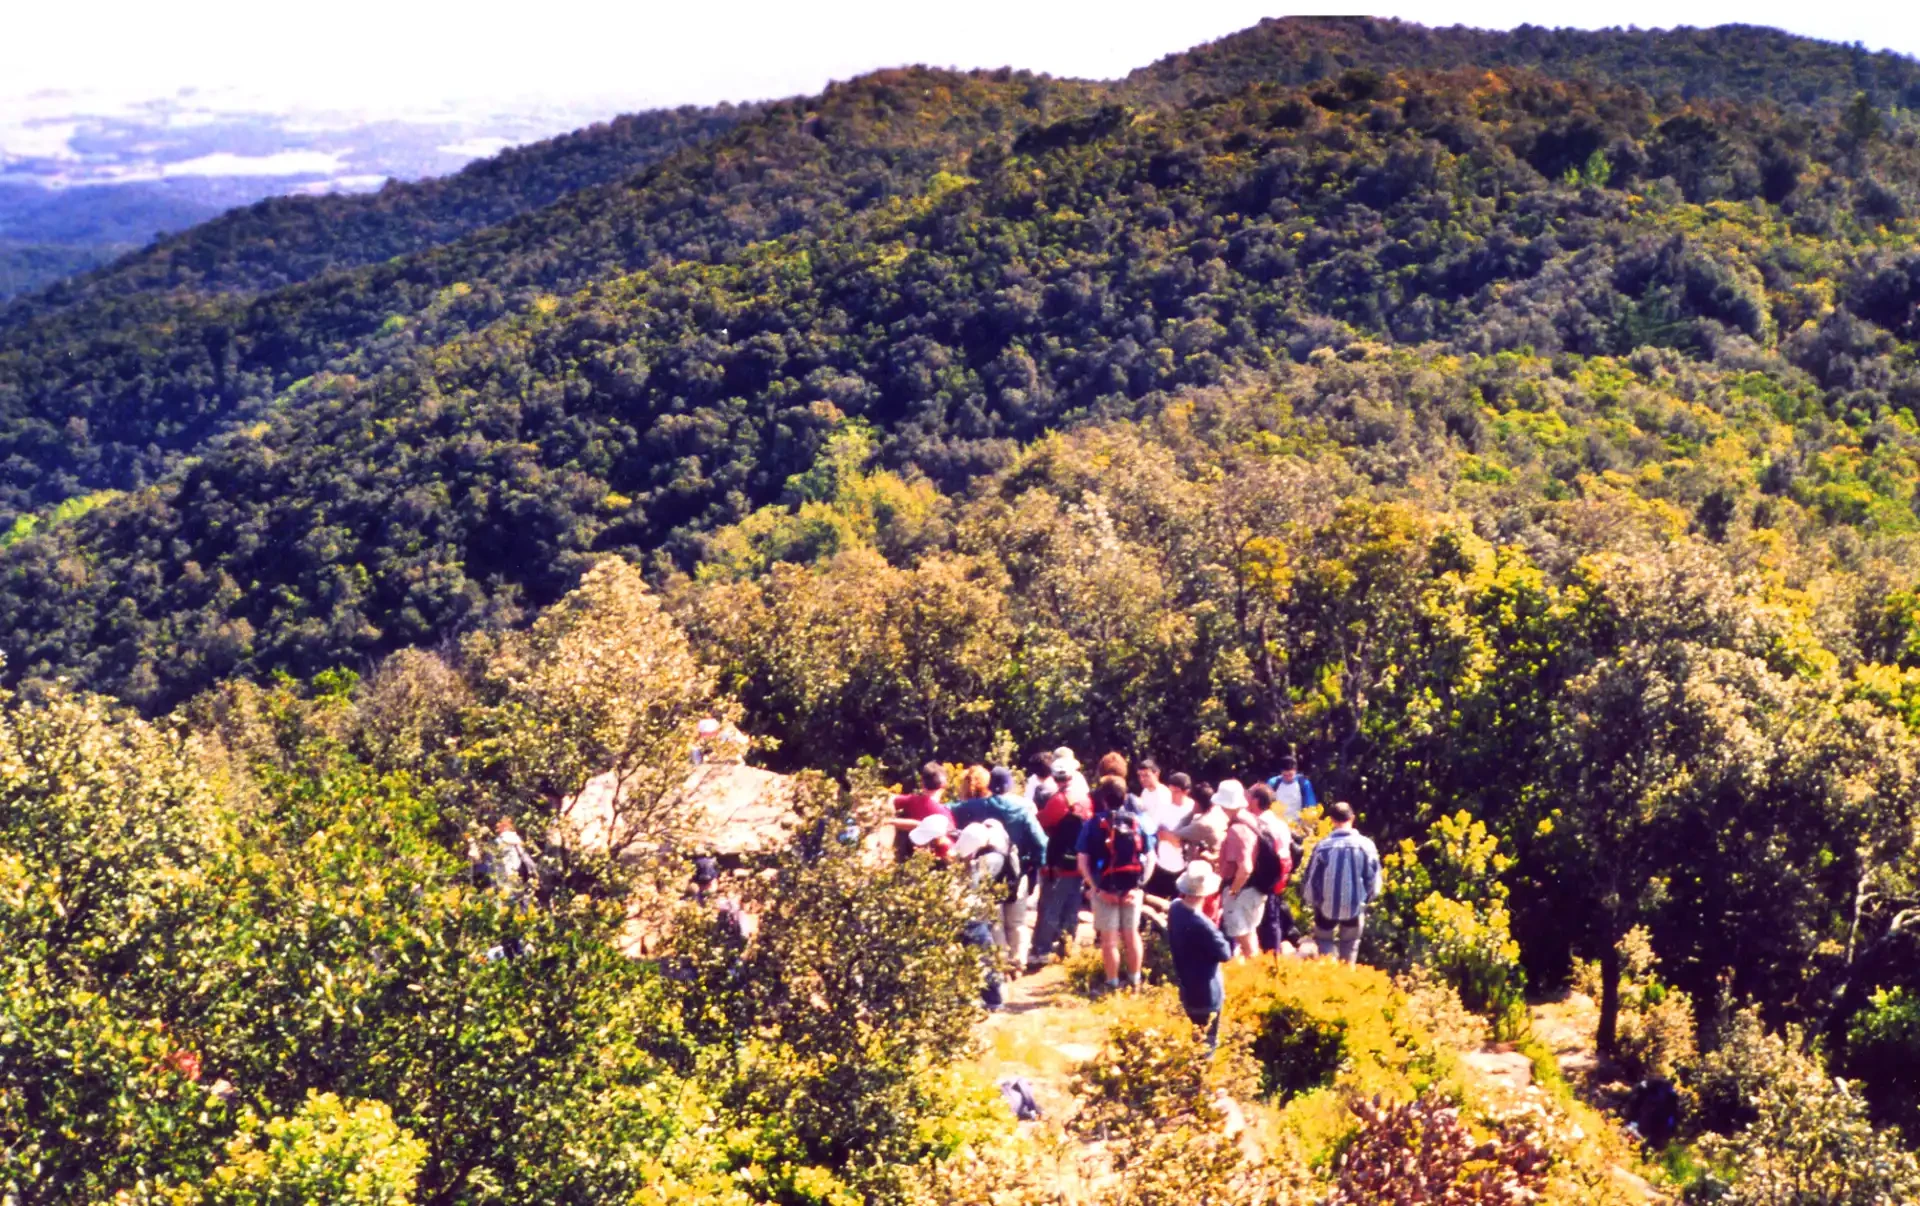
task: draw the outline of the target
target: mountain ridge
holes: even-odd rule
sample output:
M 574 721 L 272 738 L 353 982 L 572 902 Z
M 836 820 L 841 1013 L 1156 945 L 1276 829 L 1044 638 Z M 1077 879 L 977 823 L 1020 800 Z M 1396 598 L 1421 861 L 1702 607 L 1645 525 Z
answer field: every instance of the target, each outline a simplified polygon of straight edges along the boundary
M 704 535 L 776 500 L 847 417 L 876 425 L 883 461 L 952 489 L 1007 464 L 1016 446 L 1059 424 L 1140 413 L 1178 395 L 1376 339 L 1482 357 L 1524 349 L 1621 358 L 1650 341 L 1690 358 L 1764 361 L 1791 399 L 1814 394 L 1851 431 L 1875 430 L 1916 391 L 1897 358 L 1908 269 L 1877 229 L 1916 206 L 1913 131 L 1881 124 L 1857 137 L 1844 122 L 1498 67 L 1377 74 L 1359 68 L 1303 88 L 1264 82 L 1188 101 L 1020 73 L 894 69 L 773 105 L 640 171 L 410 256 L 251 296 L 181 292 L 94 298 L 0 332 L 0 432 L 10 444 L 5 500 L 15 517 L 91 491 L 136 491 L 67 522 L 24 531 L 7 559 L 9 674 L 32 676 L 86 663 L 88 678 L 160 707 L 227 671 L 298 670 L 446 633 L 557 596 L 588 554 L 615 548 L 686 570 L 702 556 Z M 212 660 L 175 656 L 190 629 L 217 648 Z M 69 547 L 120 570 L 72 576 Z M 325 484 L 351 465 L 369 493 Z M 1448 418 L 1474 456 L 1475 420 Z M 1802 455 L 1851 444 L 1836 430 Z

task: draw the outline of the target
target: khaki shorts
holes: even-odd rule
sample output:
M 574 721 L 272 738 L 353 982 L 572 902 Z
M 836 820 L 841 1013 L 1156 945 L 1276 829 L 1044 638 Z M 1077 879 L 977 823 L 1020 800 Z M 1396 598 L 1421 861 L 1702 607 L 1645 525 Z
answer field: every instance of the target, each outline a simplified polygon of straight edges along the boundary
M 1092 892 L 1091 897 L 1095 933 L 1124 932 L 1138 932 L 1142 913 L 1139 893 L 1128 893 L 1117 903 L 1104 893 Z
M 1224 935 L 1230 939 L 1240 938 L 1255 931 L 1265 913 L 1269 894 L 1249 885 L 1230 898 L 1223 897 L 1221 928 Z

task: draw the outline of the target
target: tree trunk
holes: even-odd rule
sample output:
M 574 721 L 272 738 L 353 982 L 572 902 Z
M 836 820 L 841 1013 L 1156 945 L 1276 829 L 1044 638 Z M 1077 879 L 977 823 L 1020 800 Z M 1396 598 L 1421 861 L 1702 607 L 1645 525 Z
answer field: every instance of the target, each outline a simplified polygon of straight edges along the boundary
M 1609 919 L 1604 931 L 1605 944 L 1599 957 L 1601 977 L 1601 999 L 1596 1044 L 1599 1053 L 1610 1057 L 1615 1053 L 1620 1002 L 1621 961 L 1618 947 L 1617 926 Z

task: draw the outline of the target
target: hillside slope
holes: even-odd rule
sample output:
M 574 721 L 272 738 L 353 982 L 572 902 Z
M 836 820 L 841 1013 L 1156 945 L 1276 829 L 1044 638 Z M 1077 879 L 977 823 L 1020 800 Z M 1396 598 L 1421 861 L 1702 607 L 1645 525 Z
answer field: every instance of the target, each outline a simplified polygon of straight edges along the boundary
M 322 275 L 421 251 L 549 204 L 568 193 L 627 177 L 680 148 L 722 132 L 753 112 L 753 106 L 685 107 L 624 116 L 539 143 L 510 149 L 443 178 L 390 183 L 376 193 L 276 197 L 238 208 L 126 256 L 101 271 L 62 283 L 0 311 L 0 326 L 16 325 L 32 317 L 87 301 L 145 292 L 248 293 L 274 289 Z
M 1506 33 L 1462 27 L 1430 28 L 1398 20 L 1363 17 L 1288 17 L 1266 19 L 1250 29 L 1169 57 L 1129 75 L 1127 83 L 1144 94 L 1179 97 L 1230 91 L 1256 83 L 1309 84 L 1357 67 L 1378 71 L 1480 67 L 1530 69 L 1558 78 L 1625 85 L 1697 100 L 1767 101 L 1784 106 L 1832 106 L 1863 90 L 1880 106 L 1920 107 L 1920 65 L 1907 56 L 1795 36 L 1775 29 L 1735 24 L 1703 29 L 1682 26 L 1667 30 L 1553 29 L 1525 25 Z
M 90 298 L 0 331 L 0 460 L 5 466 L 0 518 L 91 490 L 136 488 L 160 477 L 207 438 L 290 400 L 289 386 L 324 370 L 363 378 L 415 359 L 429 361 L 442 344 L 540 304 L 542 294 L 567 293 L 653 263 L 722 261 L 752 242 L 818 226 L 921 186 L 937 167 L 980 140 L 1019 131 L 1046 98 L 1067 106 L 1088 90 L 1003 73 L 996 79 L 885 72 L 811 101 L 779 104 L 710 144 L 685 148 L 634 179 L 571 192 L 554 205 L 487 228 L 443 247 L 252 297 L 231 294 L 145 293 Z
M 1270 371 L 1362 337 L 1481 354 L 1515 350 L 1618 356 L 1655 344 L 1731 377 L 1762 367 L 1779 392 L 1776 418 L 1802 424 L 1800 460 L 1871 458 L 1906 458 L 1913 439 L 1886 418 L 1911 402 L 1912 227 L 1884 211 L 1906 207 L 1920 152 L 1905 128 L 1858 142 L 1836 125 L 1805 127 L 1766 110 L 1658 105 L 1643 93 L 1516 74 L 1411 75 L 1296 91 L 1257 85 L 1225 99 L 1167 111 L 1104 104 L 1096 87 L 912 71 L 867 78 L 808 104 L 778 105 L 710 145 L 680 152 L 630 186 L 593 190 L 431 253 L 247 303 L 209 302 L 117 350 L 85 326 L 32 328 L 43 341 L 7 356 L 16 508 L 95 484 L 136 486 L 189 449 L 199 459 L 175 480 L 17 545 L 4 565 L 11 674 L 79 670 L 87 680 L 160 706 L 226 672 L 304 671 L 474 624 L 508 599 L 551 600 L 595 549 L 693 556 L 698 533 L 740 519 L 808 466 L 838 414 L 875 425 L 888 463 L 917 465 L 950 487 L 1004 461 L 1016 442 L 1081 416 L 1129 413 L 1177 391 Z M 1909 505 L 1911 475 L 1879 470 L 1845 519 L 1884 518 Z M 1552 439 L 1586 446 L 1595 465 L 1646 459 L 1624 436 L 1574 428 Z M 1460 451 L 1486 455 L 1464 417 L 1443 419 Z M 220 447 L 201 441 L 238 415 L 257 424 Z

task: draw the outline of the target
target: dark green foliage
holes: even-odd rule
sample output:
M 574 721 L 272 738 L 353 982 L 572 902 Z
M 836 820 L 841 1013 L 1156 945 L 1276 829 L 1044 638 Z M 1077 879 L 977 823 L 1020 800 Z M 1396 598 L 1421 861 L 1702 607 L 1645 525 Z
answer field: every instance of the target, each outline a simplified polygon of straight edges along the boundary
M 1280 1102 L 1332 1083 L 1344 1057 L 1344 1036 L 1337 1022 L 1324 1022 L 1285 1002 L 1276 1002 L 1255 1020 L 1250 1052 L 1261 1066 L 1261 1091 Z
M 1531 77 L 1345 75 L 1304 95 L 1264 86 L 1183 109 L 1128 108 L 1097 86 L 913 70 L 840 85 L 817 101 L 776 104 L 626 183 L 593 188 L 443 248 L 257 297 L 96 297 L 15 325 L 0 342 L 1 404 L 14 414 L 13 507 L 40 507 L 83 487 L 164 485 L 14 548 L 3 610 L 15 675 L 70 669 L 148 706 L 162 706 L 227 673 L 303 672 L 457 631 L 556 597 L 600 549 L 694 560 L 699 536 L 775 499 L 818 448 L 820 401 L 876 426 L 887 464 L 912 463 L 951 489 L 1004 462 L 1013 444 L 1078 416 L 1132 413 L 1167 396 L 1375 336 L 1474 351 L 1515 348 L 1622 354 L 1649 343 L 1722 357 L 1801 324 L 1781 351 L 1832 391 L 1830 406 L 1869 424 L 1916 392 L 1891 335 L 1841 309 L 1810 329 L 1797 301 L 1854 256 L 1850 177 L 1828 166 L 1803 216 L 1833 231 L 1818 257 L 1795 259 L 1668 200 L 1635 202 L 1622 190 L 1666 173 L 1684 194 L 1756 201 L 1762 141 L 1791 137 L 1822 165 L 1845 158 L 1836 137 L 1760 110 L 1696 112 L 1629 92 Z M 1609 184 L 1569 187 L 1538 172 L 1606 142 Z M 1847 482 L 1819 483 L 1834 517 L 1862 523 L 1878 514 Z M 1447 420 L 1471 449 L 1484 422 L 1471 402 Z M 1892 169 L 1914 154 L 1883 137 L 1869 153 Z
M 1862 94 L 1880 106 L 1912 105 L 1920 90 L 1920 66 L 1906 56 L 1802 38 L 1773 29 L 1740 25 L 1660 30 L 1585 30 L 1522 25 L 1508 34 L 1458 26 L 1434 29 L 1396 20 L 1362 17 L 1270 17 L 1248 30 L 1162 60 L 1128 77 L 1138 89 L 1184 97 L 1228 91 L 1254 83 L 1308 84 L 1352 70 L 1451 69 L 1472 66 L 1530 69 L 1561 78 L 1611 81 L 1631 85 L 1654 94 L 1837 107 Z

